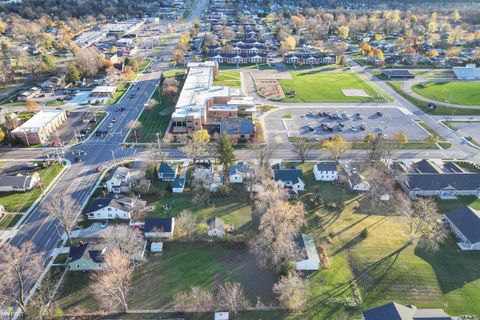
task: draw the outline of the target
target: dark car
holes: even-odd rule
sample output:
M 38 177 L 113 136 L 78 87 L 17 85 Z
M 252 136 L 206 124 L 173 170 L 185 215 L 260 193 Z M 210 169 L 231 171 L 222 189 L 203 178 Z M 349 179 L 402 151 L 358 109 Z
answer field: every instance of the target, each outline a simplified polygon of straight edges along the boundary
M 82 160 L 78 157 L 74 157 L 74 162 L 77 163 L 81 161 Z
M 379 111 L 376 112 L 377 116 L 381 117 L 382 115 L 383 117 L 383 113 Z

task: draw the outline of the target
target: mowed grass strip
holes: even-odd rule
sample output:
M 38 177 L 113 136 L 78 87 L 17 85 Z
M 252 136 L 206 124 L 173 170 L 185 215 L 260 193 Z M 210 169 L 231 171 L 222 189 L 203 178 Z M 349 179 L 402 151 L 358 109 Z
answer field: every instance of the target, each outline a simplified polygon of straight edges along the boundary
M 171 116 L 175 108 L 175 100 L 168 96 L 164 96 L 161 91 L 161 85 L 155 92 L 152 98 L 159 102 L 150 108 L 145 107 L 139 119 L 141 123 L 141 127 L 137 130 L 138 142 L 143 143 L 148 143 L 156 140 L 156 133 L 160 133 L 162 137 L 168 126 Z M 174 77 L 181 83 L 178 91 L 178 95 L 180 94 L 183 84 L 185 71 L 173 70 L 165 74 L 165 78 Z M 129 137 L 130 142 L 134 142 L 134 136 L 132 132 Z
M 358 78 L 354 73 L 348 72 L 338 72 L 318 71 L 300 71 L 292 72 L 292 79 L 284 79 L 280 80 L 280 84 L 287 97 L 282 101 L 289 102 L 370 102 L 374 101 L 381 102 L 385 102 L 384 98 L 379 97 L 377 92 L 365 82 Z M 343 94 L 342 89 L 360 89 L 365 91 L 370 97 L 350 97 Z M 296 91 L 296 96 L 290 96 L 287 94 L 291 91 Z
M 462 105 L 471 105 L 480 106 L 480 82 L 476 81 L 456 81 L 454 82 L 427 82 L 422 84 L 418 84 L 412 87 L 414 92 L 422 96 L 436 101 Z
M 214 79 L 213 84 L 215 86 L 224 86 L 239 87 L 241 86 L 241 82 L 240 73 L 239 71 L 226 70 L 224 71 L 220 71 L 218 76 Z
M 23 212 L 27 210 L 35 201 L 42 193 L 42 189 L 38 187 L 28 192 L 16 192 L 0 193 L 0 204 L 4 206 L 7 212 Z M 46 188 L 60 172 L 63 166 L 59 164 L 52 165 L 53 166 L 36 171 L 40 174 L 40 179 L 43 183 Z M 13 214 L 10 218 L 16 217 Z

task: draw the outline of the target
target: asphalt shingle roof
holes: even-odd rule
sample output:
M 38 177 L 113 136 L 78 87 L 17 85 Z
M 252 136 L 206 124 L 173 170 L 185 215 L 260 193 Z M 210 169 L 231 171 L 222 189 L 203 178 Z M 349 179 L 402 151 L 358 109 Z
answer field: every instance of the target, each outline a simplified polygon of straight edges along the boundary
M 441 309 L 418 309 L 413 306 L 404 306 L 394 302 L 392 302 L 363 312 L 365 320 L 434 320 L 453 320 L 453 318 L 448 315 Z
M 281 181 L 285 182 L 290 181 L 294 184 L 300 181 L 302 181 L 302 171 L 299 169 L 278 169 L 274 170 L 274 177 L 275 181 Z
M 162 230 L 162 232 L 171 232 L 172 230 L 172 226 L 173 218 L 146 218 L 145 220 L 145 224 L 144 231 L 147 232 L 151 232 L 155 229 Z
M 467 206 L 450 212 L 446 215 L 450 221 L 454 224 L 467 239 L 472 244 L 480 242 L 480 211 L 474 209 Z
M 322 161 L 324 162 L 319 162 L 316 164 L 318 172 L 319 171 L 337 171 L 337 166 L 336 162 L 330 161 Z
M 429 173 L 425 174 L 407 174 L 407 184 L 410 189 L 431 190 L 441 190 L 449 187 L 453 188 L 457 190 L 476 190 L 480 188 L 480 174 L 466 173 L 444 173 L 440 174 L 434 173 Z

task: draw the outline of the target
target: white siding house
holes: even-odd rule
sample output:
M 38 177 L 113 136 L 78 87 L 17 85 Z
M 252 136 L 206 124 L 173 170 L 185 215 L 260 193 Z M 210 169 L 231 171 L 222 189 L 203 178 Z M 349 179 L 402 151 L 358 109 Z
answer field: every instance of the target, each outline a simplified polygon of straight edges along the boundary
M 281 186 L 286 188 L 290 188 L 296 191 L 303 191 L 305 187 L 305 183 L 302 179 L 302 173 L 300 169 L 275 169 L 274 172 L 274 177 L 275 181 L 281 185 Z
M 118 199 L 113 197 L 108 198 L 104 198 L 98 199 L 94 202 L 90 208 L 91 211 L 87 214 L 88 219 L 101 220 L 120 219 L 129 220 L 131 219 L 131 215 L 133 203 L 133 199 L 126 197 L 122 197 Z
M 313 170 L 315 177 L 316 181 L 335 181 L 338 177 L 338 173 L 337 169 L 336 162 L 330 161 L 328 162 L 319 162 L 315 165 Z
M 243 183 L 245 178 L 246 180 L 250 175 L 250 169 L 247 163 L 243 162 L 239 162 L 236 164 L 232 165 L 229 169 L 229 177 L 230 183 Z
M 24 192 L 29 191 L 35 187 L 39 183 L 40 179 L 39 173 L 35 173 L 29 176 L 20 175 L 12 176 L 0 176 L 0 192 Z
M 106 182 L 105 185 L 108 191 L 114 193 L 130 192 L 131 183 L 130 173 L 129 169 L 125 167 L 117 167 L 112 173 L 110 177 Z

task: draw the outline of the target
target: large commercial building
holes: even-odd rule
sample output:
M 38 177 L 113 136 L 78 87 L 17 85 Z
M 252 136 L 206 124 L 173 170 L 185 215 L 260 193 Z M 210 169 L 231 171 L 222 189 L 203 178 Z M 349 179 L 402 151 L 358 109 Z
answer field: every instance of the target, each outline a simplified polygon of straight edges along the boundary
M 209 127 L 216 126 L 220 129 L 220 124 L 226 121 L 238 121 L 238 119 L 250 119 L 255 110 L 255 100 L 251 97 L 243 97 L 239 89 L 226 86 L 213 86 L 213 80 L 218 74 L 218 63 L 213 61 L 189 63 L 187 67 L 188 74 L 174 112 L 172 115 L 172 133 L 188 133 Z
M 27 145 L 44 144 L 57 129 L 65 123 L 67 117 L 64 110 L 43 110 L 34 115 L 34 116 L 19 127 L 11 131 L 11 135 L 15 138 L 22 140 Z

